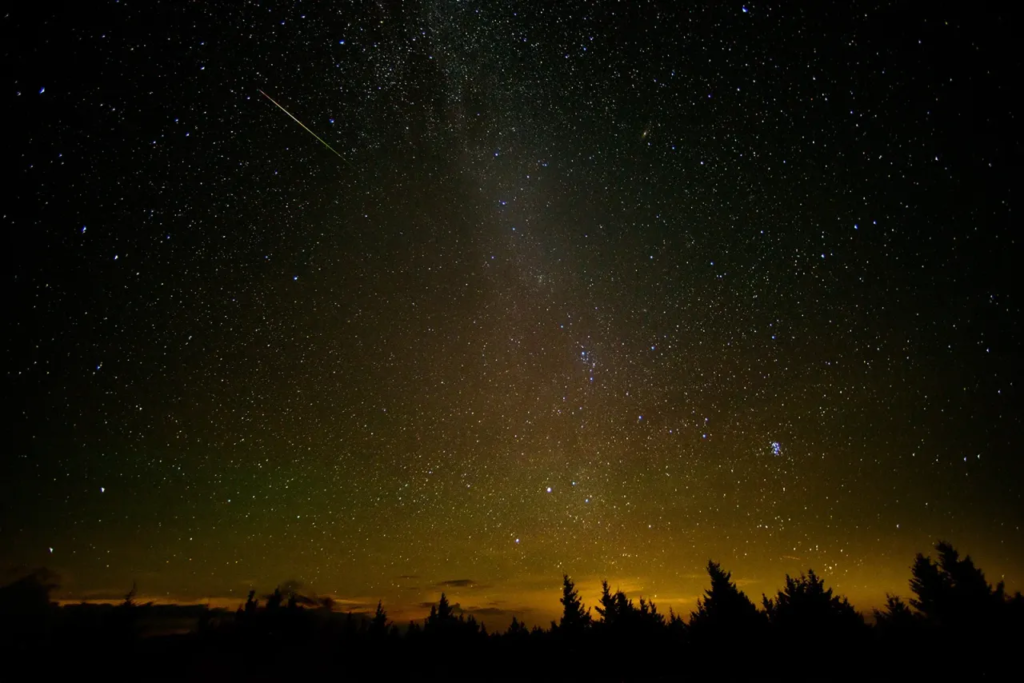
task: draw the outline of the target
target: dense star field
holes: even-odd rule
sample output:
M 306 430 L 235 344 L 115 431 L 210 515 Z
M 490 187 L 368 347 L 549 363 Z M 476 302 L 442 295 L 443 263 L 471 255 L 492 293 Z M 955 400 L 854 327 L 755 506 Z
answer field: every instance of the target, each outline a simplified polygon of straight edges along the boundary
M 533 625 L 556 615 L 563 571 L 593 605 L 600 580 L 687 615 L 708 582 L 703 567 L 713 557 L 753 596 L 777 591 L 786 575 L 812 568 L 862 611 L 881 604 L 887 591 L 906 595 L 912 557 L 945 537 L 1013 591 L 1024 585 L 1020 386 L 1021 310 L 1011 286 L 1021 251 L 1014 227 L 1019 130 L 1013 106 L 1020 68 L 1008 22 L 996 16 L 892 3 L 423 2 L 275 3 L 98 2 L 14 7 L 3 19 L 7 125 L 4 223 L 8 243 L 5 387 L 9 440 L 0 464 L 0 558 L 5 580 L 41 565 L 59 572 L 63 600 L 120 598 L 137 580 L 140 599 L 234 605 L 287 581 L 359 611 L 383 598 L 393 619 L 421 617 L 443 589 L 463 612 L 504 627 L 513 613 Z

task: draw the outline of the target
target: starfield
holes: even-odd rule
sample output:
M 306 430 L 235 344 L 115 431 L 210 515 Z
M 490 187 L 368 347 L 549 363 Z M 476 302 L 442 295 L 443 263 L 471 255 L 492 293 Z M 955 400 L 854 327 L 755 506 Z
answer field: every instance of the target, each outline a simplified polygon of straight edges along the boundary
M 4 29 L 5 391 L 7 446 L 0 459 L 0 621 L 8 671 L 98 671 L 138 678 L 454 677 L 544 679 L 721 676 L 851 678 L 994 675 L 1016 666 L 1024 569 L 1022 317 L 1018 296 L 1021 61 L 1013 18 L 994 5 L 916 7 L 904 2 L 473 1 L 217 2 L 98 0 L 74 3 L 16 3 L 0 19 Z

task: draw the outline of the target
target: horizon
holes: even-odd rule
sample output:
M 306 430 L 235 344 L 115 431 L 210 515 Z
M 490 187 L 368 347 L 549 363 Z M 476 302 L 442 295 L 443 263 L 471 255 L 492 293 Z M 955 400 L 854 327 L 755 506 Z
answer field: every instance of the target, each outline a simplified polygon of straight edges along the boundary
M 403 602 L 389 602 L 380 597 L 343 595 L 318 592 L 293 580 L 276 584 L 276 588 L 284 587 L 286 596 L 294 593 L 315 600 L 330 598 L 333 602 L 331 611 L 337 615 L 352 614 L 359 617 L 371 618 L 379 601 L 386 608 L 390 621 L 403 630 L 411 622 L 424 622 L 441 595 L 446 595 L 456 615 L 472 616 L 492 631 L 503 631 L 514 616 L 522 624 L 544 628 L 551 622 L 557 622 L 561 612 L 557 600 L 562 581 L 553 581 L 549 587 L 536 587 L 532 595 L 533 600 L 511 604 L 494 593 L 492 586 L 478 584 L 468 578 L 432 583 L 417 594 L 423 598 L 432 593 L 437 598 Z M 134 603 L 166 606 L 204 608 L 232 613 L 244 606 L 249 590 L 255 590 L 258 601 L 265 602 L 270 593 L 251 586 L 237 596 L 211 596 L 191 597 L 141 592 L 133 596 Z M 642 589 L 607 581 L 614 592 L 620 591 L 634 601 L 642 597 L 656 605 L 659 612 L 665 615 L 673 613 L 688 621 L 708 587 L 706 576 L 690 578 L 705 582 L 699 593 L 689 595 L 644 593 Z M 888 594 L 906 599 L 910 592 L 910 566 L 908 562 L 908 580 L 903 590 L 886 590 L 875 603 L 866 603 L 832 585 L 827 577 L 815 572 L 837 594 L 849 599 L 852 606 L 870 625 L 875 619 L 874 612 L 885 608 Z M 124 593 L 106 591 L 79 597 L 63 597 L 66 592 L 57 588 L 52 600 L 61 607 L 85 604 L 114 607 L 124 602 Z M 760 611 L 764 611 L 758 596 L 771 596 L 785 585 L 785 576 L 799 577 L 812 568 L 783 575 L 776 586 L 761 589 L 757 584 L 761 583 L 733 574 L 732 579 L 737 588 L 748 595 Z M 572 577 L 584 606 L 589 610 L 599 603 L 603 578 L 587 577 Z M 1016 585 L 1006 584 L 1006 593 L 1012 594 L 1020 589 Z M 994 579 L 986 574 L 986 578 L 994 585 L 1005 581 L 1005 577 Z M 320 609 L 300 601 L 300 609 Z M 968 557 L 981 567 L 986 565 L 967 553 Z
M 794 674 L 848 680 L 857 670 L 931 676 L 960 672 L 986 676 L 1006 669 L 1005 655 L 1019 641 L 1024 623 L 1024 595 L 989 585 L 982 569 L 948 542 L 935 543 L 936 559 L 917 554 L 912 565 L 911 598 L 887 597 L 886 606 L 866 618 L 811 570 L 798 577 L 786 577 L 785 586 L 757 607 L 721 565 L 709 560 L 706 569 L 710 585 L 687 620 L 675 612 L 663 613 L 641 596 L 637 601 L 603 581 L 599 599 L 588 608 L 574 579 L 564 574 L 558 601 L 563 612 L 546 627 L 512 618 L 506 629 L 480 620 L 495 616 L 494 611 L 464 609 L 442 592 L 425 619 L 404 623 L 379 602 L 372 612 L 335 611 L 332 600 L 299 596 L 294 584 L 257 599 L 253 589 L 238 610 L 212 610 L 206 605 L 157 605 L 139 602 L 135 585 L 120 604 L 61 606 L 50 600 L 56 575 L 41 569 L 0 590 L 0 627 L 14 655 L 24 661 L 59 650 L 79 666 L 82 658 L 118 652 L 122 671 L 135 680 L 148 670 L 164 679 L 245 680 L 324 675 L 343 667 L 349 676 L 385 667 L 392 675 L 413 674 L 422 677 L 491 679 L 517 674 L 559 679 L 587 673 L 624 680 L 678 678 L 681 671 L 734 674 L 773 671 L 792 681 Z M 774 651 L 796 646 L 780 668 L 764 667 Z M 469 580 L 452 580 L 444 587 L 464 588 Z M 851 658 L 861 666 L 849 669 Z

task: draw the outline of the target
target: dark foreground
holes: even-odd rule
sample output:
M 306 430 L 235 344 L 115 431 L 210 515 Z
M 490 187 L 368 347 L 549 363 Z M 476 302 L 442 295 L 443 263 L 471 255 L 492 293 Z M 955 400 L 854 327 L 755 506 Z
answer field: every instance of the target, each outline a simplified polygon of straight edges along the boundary
M 490 633 L 472 618 L 457 614 L 443 594 L 427 619 L 401 627 L 390 622 L 382 604 L 374 614 L 338 614 L 331 603 L 276 590 L 261 601 L 253 594 L 235 613 L 194 606 L 138 605 L 132 591 L 121 605 L 55 605 L 49 597 L 56 584 L 45 571 L 38 571 L 0 589 L 0 647 L 6 680 L 80 678 L 112 680 L 402 680 L 423 679 L 522 680 L 697 680 L 701 679 L 824 680 L 1017 679 L 1024 640 L 1024 598 L 1006 595 L 1002 585 L 991 587 L 969 558 L 961 559 L 951 545 L 939 543 L 937 563 L 919 554 L 912 568 L 910 605 L 893 596 L 870 624 L 812 572 L 786 581 L 786 587 L 758 609 L 715 562 L 707 566 L 712 585 L 688 620 L 659 613 L 655 605 L 640 598 L 639 605 L 607 586 L 593 611 L 582 604 L 571 578 L 563 577 L 562 618 L 547 629 L 525 627 L 516 620 L 502 633 Z

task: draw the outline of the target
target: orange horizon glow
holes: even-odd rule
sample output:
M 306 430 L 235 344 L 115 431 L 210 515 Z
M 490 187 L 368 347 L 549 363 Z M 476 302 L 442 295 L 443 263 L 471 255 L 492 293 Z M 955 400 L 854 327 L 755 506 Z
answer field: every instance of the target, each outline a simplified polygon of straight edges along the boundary
M 506 629 L 513 615 L 523 624 L 545 628 L 560 617 L 560 596 L 561 576 L 525 582 L 519 581 L 516 588 L 503 592 L 500 586 L 472 583 L 465 586 L 436 587 L 432 590 L 418 592 L 414 599 L 393 594 L 355 596 L 308 591 L 309 597 L 332 598 L 334 613 L 372 614 L 379 599 L 382 603 L 390 622 L 404 627 L 411 621 L 423 621 L 431 610 L 425 603 L 436 604 L 443 591 L 458 613 L 470 615 L 493 631 Z M 613 591 L 621 590 L 634 601 L 642 597 L 655 603 L 660 613 L 667 615 L 672 611 L 687 621 L 708 586 L 705 576 L 697 574 L 680 579 L 681 589 L 647 590 L 652 581 L 608 579 Z M 908 596 L 910 591 L 905 580 L 902 586 L 856 584 L 836 585 L 823 575 L 827 587 L 848 598 L 855 609 L 871 622 L 873 609 L 884 607 L 886 593 Z M 140 593 L 133 598 L 136 604 L 200 606 L 232 612 L 244 605 L 248 592 L 247 588 L 235 595 L 196 596 Z M 756 579 L 742 574 L 733 574 L 734 582 L 760 609 L 762 594 L 772 597 L 783 586 L 785 572 L 774 583 Z M 593 608 L 599 601 L 602 577 L 592 576 L 572 577 L 586 607 Z M 82 604 L 120 604 L 125 598 L 105 593 L 101 596 L 86 594 L 79 598 L 65 592 L 54 600 L 62 606 Z M 263 606 L 271 589 L 257 591 L 257 598 Z M 795 576 L 804 571 L 795 565 L 787 573 Z M 906 576 L 909 581 L 909 561 Z

